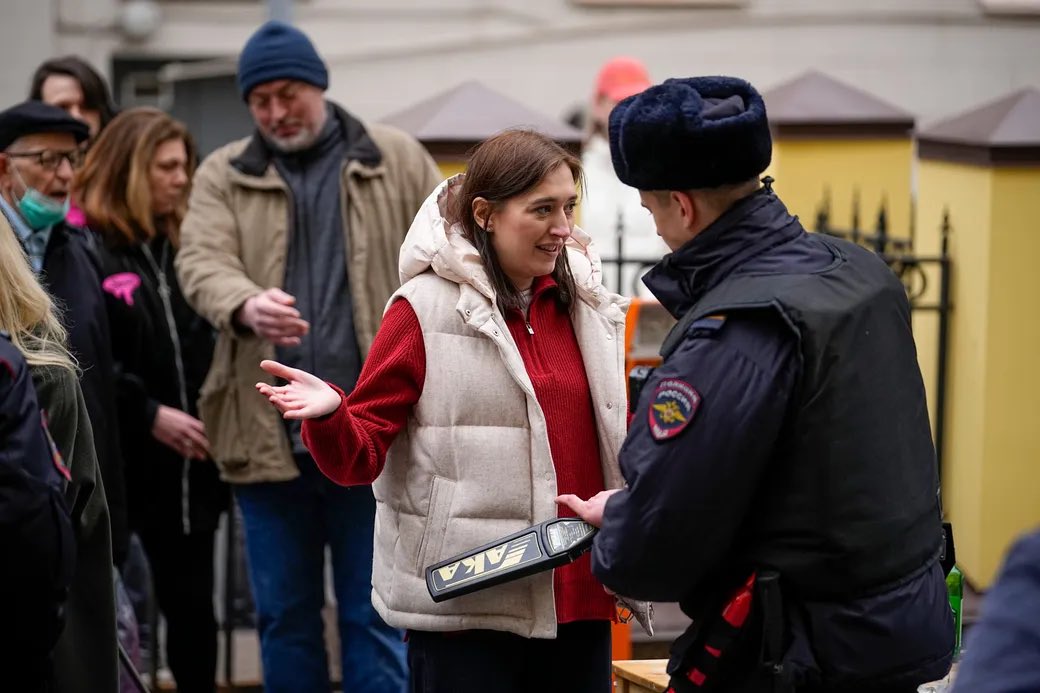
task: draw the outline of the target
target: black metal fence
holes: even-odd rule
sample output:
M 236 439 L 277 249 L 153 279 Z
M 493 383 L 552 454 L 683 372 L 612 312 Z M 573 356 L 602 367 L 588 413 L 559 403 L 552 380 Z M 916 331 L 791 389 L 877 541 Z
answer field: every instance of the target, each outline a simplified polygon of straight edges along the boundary
M 613 249 L 615 256 L 602 258 L 602 263 L 604 267 L 604 284 L 608 289 L 625 295 L 634 296 L 642 294 L 640 278 L 649 269 L 659 262 L 661 257 L 634 257 L 625 255 L 625 231 L 623 217 L 619 212 L 615 229 Z M 633 275 L 628 286 L 624 286 L 625 282 L 626 268 L 632 268 L 636 270 Z M 608 271 L 606 267 L 611 267 L 613 271 Z

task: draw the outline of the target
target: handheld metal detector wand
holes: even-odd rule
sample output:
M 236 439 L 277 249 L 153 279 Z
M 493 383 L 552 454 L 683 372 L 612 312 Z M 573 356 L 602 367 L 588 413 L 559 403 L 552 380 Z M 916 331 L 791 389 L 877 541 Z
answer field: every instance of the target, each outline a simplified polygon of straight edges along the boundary
M 571 562 L 590 549 L 597 529 L 579 518 L 558 518 L 543 522 L 427 567 L 425 573 L 428 590 L 434 602 L 440 602 L 521 578 Z

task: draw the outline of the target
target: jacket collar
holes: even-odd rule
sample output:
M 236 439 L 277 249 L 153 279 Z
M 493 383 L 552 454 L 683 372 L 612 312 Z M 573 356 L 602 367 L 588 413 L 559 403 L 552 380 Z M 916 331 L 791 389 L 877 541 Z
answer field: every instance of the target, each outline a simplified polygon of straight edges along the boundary
M 710 290 L 745 263 L 772 248 L 789 241 L 803 233 L 800 225 L 770 188 L 765 187 L 739 201 L 698 235 L 673 253 L 667 255 L 643 277 L 644 283 L 672 315 L 679 318 Z
M 346 160 L 358 162 L 365 167 L 373 169 L 380 167 L 383 159 L 382 154 L 361 121 L 336 104 L 327 101 L 331 109 L 331 115 L 339 124 L 346 147 Z M 265 178 L 269 173 L 269 169 L 274 153 L 265 139 L 256 130 L 244 150 L 230 161 L 232 167 L 246 176 L 257 178 Z

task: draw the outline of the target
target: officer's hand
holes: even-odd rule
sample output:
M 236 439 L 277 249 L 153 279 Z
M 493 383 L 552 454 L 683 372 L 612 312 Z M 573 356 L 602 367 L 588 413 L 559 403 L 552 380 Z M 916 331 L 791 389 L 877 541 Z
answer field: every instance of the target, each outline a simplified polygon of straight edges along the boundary
M 254 333 L 278 346 L 295 346 L 300 344 L 302 336 L 309 332 L 309 323 L 301 318 L 299 311 L 294 307 L 295 297 L 277 288 L 270 288 L 246 300 L 235 314 L 235 319 L 244 326 L 250 328 Z
M 285 419 L 303 419 L 319 417 L 332 413 L 340 406 L 342 400 L 339 394 L 323 380 L 305 371 L 289 367 L 272 360 L 263 360 L 260 365 L 263 370 L 276 377 L 287 381 L 286 385 L 274 387 L 266 383 L 257 383 L 256 388 L 263 395 L 282 413 Z
M 558 504 L 568 507 L 581 519 L 596 527 L 601 527 L 606 500 L 616 493 L 621 489 L 612 489 L 600 492 L 586 501 L 573 494 L 560 495 L 555 499 Z

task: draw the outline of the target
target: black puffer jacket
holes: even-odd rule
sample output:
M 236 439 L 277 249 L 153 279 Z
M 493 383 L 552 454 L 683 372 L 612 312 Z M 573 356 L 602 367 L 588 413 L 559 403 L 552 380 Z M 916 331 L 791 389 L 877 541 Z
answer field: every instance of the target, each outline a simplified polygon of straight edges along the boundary
M 190 461 L 157 440 L 150 431 L 160 404 L 198 415 L 195 401 L 212 359 L 215 334 L 211 326 L 185 303 L 173 269 L 175 249 L 164 235 L 146 245 L 107 245 L 101 250 L 102 280 L 108 311 L 117 376 L 116 384 L 123 452 L 126 463 L 130 524 L 134 529 L 179 528 L 185 533 L 214 530 L 229 494 L 212 461 Z M 169 289 L 168 301 L 164 300 L 160 289 L 164 283 Z M 177 333 L 171 334 L 171 321 Z

